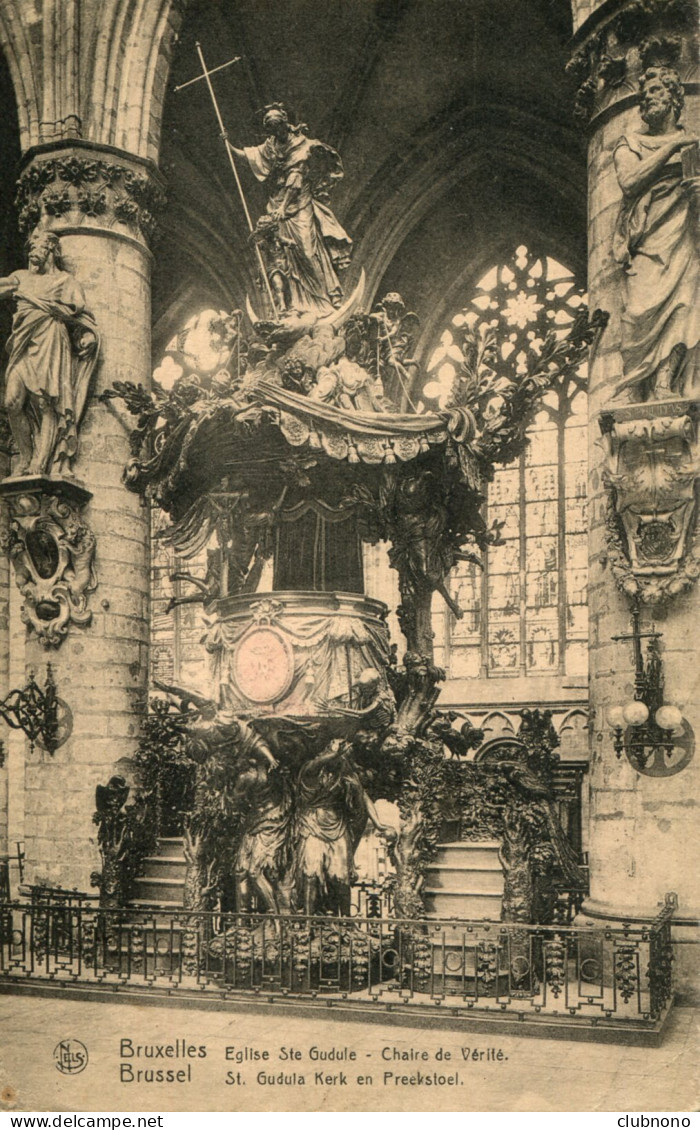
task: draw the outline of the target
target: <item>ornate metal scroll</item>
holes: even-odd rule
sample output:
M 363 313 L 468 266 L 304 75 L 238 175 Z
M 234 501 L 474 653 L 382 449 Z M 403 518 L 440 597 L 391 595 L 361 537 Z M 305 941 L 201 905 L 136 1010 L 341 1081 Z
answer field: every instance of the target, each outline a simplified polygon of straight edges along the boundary
M 11 690 L 0 704 L 0 716 L 13 729 L 20 729 L 28 738 L 32 747 L 39 742 L 51 755 L 66 741 L 72 730 L 72 714 L 66 703 L 57 697 L 51 666 L 47 664 L 47 674 L 45 686 L 43 690 L 36 683 L 34 675 L 30 674 L 28 682 L 24 688 Z

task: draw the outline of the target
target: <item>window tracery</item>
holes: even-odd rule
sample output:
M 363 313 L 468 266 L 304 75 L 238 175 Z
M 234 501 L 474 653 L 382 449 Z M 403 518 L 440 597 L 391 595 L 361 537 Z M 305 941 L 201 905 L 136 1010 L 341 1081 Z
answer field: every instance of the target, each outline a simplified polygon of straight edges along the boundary
M 530 444 L 517 463 L 500 468 L 488 488 L 487 522 L 502 521 L 501 544 L 491 547 L 483 572 L 469 562 L 456 567 L 451 580 L 454 595 L 466 613 L 461 621 L 442 611 L 436 617 L 436 644 L 452 678 L 510 675 L 555 674 L 584 677 L 587 671 L 587 545 L 586 520 L 587 440 L 586 373 L 583 369 L 551 390 L 529 431 Z M 521 244 L 510 260 L 494 266 L 481 278 L 467 304 L 451 318 L 430 355 L 422 395 L 425 408 L 445 404 L 462 358 L 459 328 L 481 322 L 496 329 L 501 362 L 509 379 L 526 371 L 528 349 L 538 349 L 550 329 L 565 331 L 585 298 L 571 271 L 549 256 L 537 255 Z

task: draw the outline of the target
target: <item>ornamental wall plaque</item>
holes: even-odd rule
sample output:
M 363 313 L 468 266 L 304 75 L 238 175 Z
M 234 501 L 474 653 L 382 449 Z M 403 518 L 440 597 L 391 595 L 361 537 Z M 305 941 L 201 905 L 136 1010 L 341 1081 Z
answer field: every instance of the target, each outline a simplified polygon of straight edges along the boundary
M 81 512 L 92 497 L 91 493 L 74 481 L 51 476 L 27 476 L 23 478 L 6 479 L 0 485 L 0 496 L 5 499 L 10 515 L 9 531 L 2 545 L 13 565 L 17 585 L 23 598 L 22 621 L 34 631 L 45 648 L 59 647 L 72 624 L 83 628 L 90 625 L 93 616 L 88 606 L 89 595 L 98 587 L 95 566 L 96 539 Z
M 284 698 L 292 686 L 294 674 L 294 655 L 291 645 L 281 631 L 267 624 L 251 629 L 238 643 L 232 658 L 232 675 L 237 688 L 243 697 L 256 704 L 274 703 Z
M 606 411 L 600 418 L 605 454 L 603 480 L 609 495 L 606 535 L 609 561 L 618 586 L 628 596 L 649 604 L 671 597 L 694 583 L 700 572 L 700 555 L 697 543 L 697 483 L 700 478 L 697 405 L 689 401 L 677 400 L 658 403 L 633 405 Z

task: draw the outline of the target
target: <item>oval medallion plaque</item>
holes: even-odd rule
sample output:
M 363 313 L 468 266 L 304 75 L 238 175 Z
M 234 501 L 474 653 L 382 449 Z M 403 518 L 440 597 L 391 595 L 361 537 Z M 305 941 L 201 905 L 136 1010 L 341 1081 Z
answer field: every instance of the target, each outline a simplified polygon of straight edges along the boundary
M 28 530 L 25 536 L 25 542 L 27 551 L 38 576 L 45 581 L 54 577 L 59 567 L 60 557 L 58 545 L 55 537 L 48 530 L 38 527 Z
M 262 626 L 253 629 L 242 638 L 234 652 L 232 664 L 232 674 L 237 687 L 242 696 L 255 703 L 271 703 L 282 699 L 291 687 L 294 673 L 294 658 L 292 648 L 283 634 L 276 629 L 268 626 Z

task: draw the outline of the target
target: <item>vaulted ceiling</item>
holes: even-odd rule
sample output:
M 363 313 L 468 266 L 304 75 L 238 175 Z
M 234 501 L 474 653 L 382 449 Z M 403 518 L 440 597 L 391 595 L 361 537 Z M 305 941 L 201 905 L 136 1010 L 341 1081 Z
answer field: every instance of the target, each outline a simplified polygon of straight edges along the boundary
M 516 241 L 536 244 L 570 265 L 585 282 L 585 141 L 572 121 L 573 88 L 564 71 L 572 25 L 568 0 L 269 0 L 191 0 L 175 53 L 163 129 L 161 165 L 171 187 L 164 237 L 157 251 L 154 282 L 155 345 L 157 349 L 193 307 L 206 301 L 223 307 L 242 306 L 246 291 L 254 292 L 252 261 L 243 214 L 204 82 L 176 93 L 173 88 L 199 73 L 195 42 L 200 41 L 209 68 L 240 55 L 241 60 L 213 79 L 225 124 L 235 145 L 262 141 L 260 109 L 279 99 L 319 138 L 339 148 L 346 178 L 334 191 L 332 206 L 356 242 L 348 284 L 364 266 L 370 297 L 386 289 L 399 290 L 429 327 L 479 272 Z M 243 168 L 242 179 L 254 218 L 264 207 L 263 193 Z
M 283 100 L 313 135 L 337 147 L 344 162 L 345 178 L 334 191 L 333 208 L 355 241 L 354 260 L 345 283 L 350 287 L 364 267 L 369 300 L 389 289 L 398 290 L 423 321 L 425 341 L 474 278 L 517 243 L 528 242 L 568 263 L 585 283 L 586 213 L 585 139 L 572 121 L 573 83 L 565 74 L 571 28 L 569 0 L 189 0 L 174 56 L 165 106 L 160 163 L 169 185 L 169 202 L 154 262 L 154 350 L 156 355 L 185 318 L 203 304 L 232 309 L 255 291 L 253 263 L 244 217 L 204 82 L 175 93 L 174 87 L 199 73 L 195 43 L 199 40 L 210 68 L 240 55 L 240 61 L 213 78 L 225 124 L 235 145 L 262 141 L 261 108 L 270 101 Z M 0 122 L 0 257 L 6 270 L 14 267 L 22 254 L 12 202 L 19 148 L 16 116 L 7 112 Z M 254 218 L 264 209 L 264 194 L 244 168 L 241 175 Z M 0 95 L 6 108 L 15 105 L 4 61 L 0 61 Z

